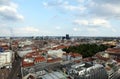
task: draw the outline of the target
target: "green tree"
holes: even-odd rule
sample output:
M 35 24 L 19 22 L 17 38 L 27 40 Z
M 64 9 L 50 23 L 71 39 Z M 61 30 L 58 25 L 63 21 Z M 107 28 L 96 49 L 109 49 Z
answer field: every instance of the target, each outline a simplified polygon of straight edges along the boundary
M 70 46 L 69 48 L 65 48 L 62 50 L 68 53 L 70 52 L 79 53 L 83 55 L 83 57 L 90 57 L 94 55 L 98 52 L 100 52 L 105 50 L 109 47 L 104 45 L 100 44 L 102 45 L 92 44 L 82 44 L 78 46 Z

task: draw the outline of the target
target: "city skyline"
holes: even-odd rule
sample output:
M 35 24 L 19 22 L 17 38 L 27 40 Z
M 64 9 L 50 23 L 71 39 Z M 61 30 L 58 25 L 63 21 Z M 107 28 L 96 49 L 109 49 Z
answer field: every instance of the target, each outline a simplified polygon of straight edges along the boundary
M 120 1 L 118 0 L 0 0 L 0 36 L 62 36 L 66 34 L 68 34 L 71 36 L 116 36 L 120 36 L 119 34 L 120 30 L 119 24 L 120 20 L 120 9 L 119 11 L 120 5 Z

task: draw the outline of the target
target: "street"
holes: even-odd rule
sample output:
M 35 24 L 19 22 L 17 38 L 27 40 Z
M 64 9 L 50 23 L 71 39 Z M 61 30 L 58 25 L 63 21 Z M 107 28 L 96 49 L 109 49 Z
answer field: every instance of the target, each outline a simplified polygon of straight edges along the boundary
M 11 70 L 10 74 L 9 74 L 7 79 L 21 79 L 19 78 L 18 77 L 18 73 L 19 75 L 21 68 L 20 70 L 20 65 L 21 59 L 17 59 L 19 60 L 14 61 L 13 66 Z

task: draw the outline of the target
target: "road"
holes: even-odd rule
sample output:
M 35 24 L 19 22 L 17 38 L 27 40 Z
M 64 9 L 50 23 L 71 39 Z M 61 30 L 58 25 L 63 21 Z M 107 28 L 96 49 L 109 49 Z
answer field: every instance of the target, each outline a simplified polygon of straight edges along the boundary
M 10 74 L 9 74 L 7 79 L 19 79 L 21 78 L 18 78 L 18 74 L 20 73 L 20 68 L 21 70 L 20 65 L 21 59 L 16 60 L 18 61 L 14 61 L 13 66 L 11 70 Z

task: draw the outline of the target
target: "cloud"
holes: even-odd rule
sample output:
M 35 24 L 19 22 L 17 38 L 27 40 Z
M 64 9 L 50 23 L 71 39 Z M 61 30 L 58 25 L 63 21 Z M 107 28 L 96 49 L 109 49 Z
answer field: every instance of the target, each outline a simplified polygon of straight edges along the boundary
M 47 1 L 43 4 L 46 5 L 49 9 L 49 7 L 53 7 L 51 8 L 54 9 L 58 11 L 61 10 L 65 13 L 67 13 L 68 19 L 70 16 L 70 20 L 69 20 L 66 22 L 71 21 L 68 23 L 73 24 L 74 28 L 71 29 L 74 31 L 79 31 L 78 29 L 79 27 L 81 31 L 85 31 L 84 30 L 87 29 L 86 31 L 91 32 L 91 36 L 93 32 L 99 33 L 96 35 L 107 35 L 106 33 L 110 34 L 114 34 L 113 35 L 119 31 L 115 29 L 119 28 L 116 26 L 119 26 L 118 21 L 119 23 L 120 15 L 120 0 L 45 0 Z M 63 16 L 65 15 L 64 13 Z M 66 16 L 65 18 L 67 18 Z M 70 23 L 71 22 L 73 23 Z
M 83 6 L 78 5 L 80 6 L 67 5 L 62 6 L 64 7 L 64 9 L 71 11 L 84 11 L 86 8 Z
M 115 4 L 120 4 L 120 0 L 92 0 L 95 2 L 101 4 L 109 3 L 110 4 L 114 4 L 117 5 Z
M 13 33 L 16 34 L 13 36 L 33 36 L 46 35 L 51 35 L 51 32 L 47 31 L 48 30 L 41 29 L 37 27 L 33 26 L 25 26 L 21 27 L 16 27 L 11 29 L 13 29 Z
M 30 36 L 34 35 L 38 35 L 40 32 L 41 34 L 40 29 L 34 27 L 28 26 L 30 27 L 9 27 L 6 25 L 3 26 L 5 27 L 1 26 L 0 27 L 1 28 L 3 29 L 0 29 L 0 36 L 29 36 L 32 35 Z
M 91 0 L 91 2 L 86 6 L 87 8 L 88 11 L 89 9 L 89 13 L 90 13 L 92 17 L 100 17 L 108 19 L 114 18 L 114 19 L 118 18 L 119 15 L 120 17 L 120 8 L 119 10 L 120 6 L 120 1 L 118 0 Z
M 89 24 L 88 20 L 82 20 L 76 19 L 75 21 L 74 19 L 74 24 L 87 26 Z
M 44 7 L 45 6 L 46 7 L 50 6 L 48 7 L 51 7 L 58 6 L 56 7 L 64 5 L 66 3 L 61 0 L 49 0 L 51 1 L 47 0 L 49 1 L 43 2 Z
M 57 8 L 57 11 L 59 7 L 59 10 L 64 9 L 62 10 L 75 11 L 82 11 L 83 12 L 86 8 L 84 6 L 80 5 L 73 5 L 68 2 L 70 1 L 65 0 L 67 1 L 59 0 L 50 0 L 52 1 L 44 2 L 43 1 L 43 5 L 46 7 L 52 7 Z
M 111 27 L 109 21 L 108 21 L 104 19 L 98 18 L 93 18 L 95 19 L 82 20 L 76 19 L 76 21 L 75 19 L 73 23 L 80 26 L 93 27 L 93 28 L 96 27 L 103 27 L 110 28 Z
M 76 0 L 80 3 L 84 3 L 86 1 L 84 0 Z
M 87 30 L 90 32 L 94 32 L 95 33 L 99 31 L 95 28 L 88 28 Z
M 87 32 L 89 36 L 98 36 L 98 35 L 102 36 L 102 32 L 101 34 L 102 31 L 97 29 L 98 28 L 87 28 L 86 31 Z
M 31 34 L 35 34 L 39 33 L 39 29 L 34 27 L 28 26 L 30 27 L 23 27 L 13 28 L 13 31 L 17 34 L 22 34 L 20 35 L 24 34 L 22 35 Z
M 5 23 L 1 24 L 0 23 L 0 28 L 3 28 L 1 29 L 0 30 L 0 36 L 33 36 L 46 35 L 44 36 L 48 35 L 52 35 L 56 33 L 53 32 L 53 33 L 49 31 L 46 29 L 45 30 L 43 29 L 37 28 L 39 27 L 31 26 L 25 26 L 17 27 L 13 26 L 11 27 L 7 25 L 9 24 L 3 24 Z
M 49 7 L 47 8 L 52 7 L 56 8 L 56 10 L 62 10 L 66 12 L 71 11 L 72 11 L 75 13 L 70 12 L 73 14 L 71 15 L 78 16 L 82 17 L 84 16 L 79 16 L 81 15 L 85 15 L 84 17 L 89 17 L 93 18 L 94 17 L 108 19 L 114 18 L 115 19 L 119 17 L 120 17 L 120 8 L 119 10 L 120 6 L 120 1 L 118 0 L 74 0 L 74 3 L 69 2 L 72 0 L 49 0 L 45 2 L 43 2 L 43 5 Z
M 59 26 L 55 27 L 55 29 L 60 30 L 61 28 L 62 27 Z
M 20 14 L 18 13 L 17 9 L 18 5 L 14 3 L 9 0 L 4 0 L 0 1 L 0 15 L 1 19 L 0 20 L 11 21 L 21 21 L 25 18 Z M 7 2 L 7 3 L 6 4 L 6 2 Z
M 0 0 L 0 5 L 3 4 L 8 4 L 10 0 Z
M 73 27 L 73 31 L 77 32 L 81 31 L 80 28 L 76 27 L 74 29 Z
M 112 28 L 112 30 L 111 28 L 112 32 L 116 33 L 118 31 L 116 29 Z
M 9 31 L 8 26 L 7 28 L 5 24 L 0 24 L 0 28 L 3 28 L 1 29 L 0 30 L 0 36 L 11 36 L 10 29 Z

